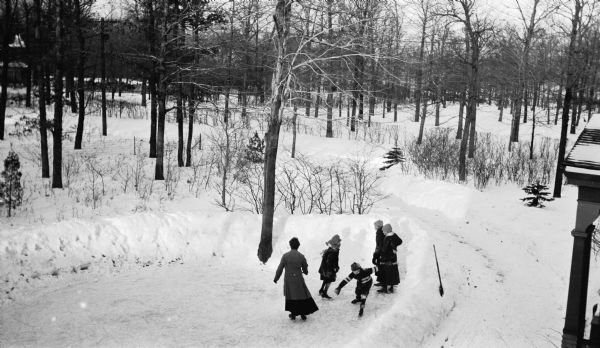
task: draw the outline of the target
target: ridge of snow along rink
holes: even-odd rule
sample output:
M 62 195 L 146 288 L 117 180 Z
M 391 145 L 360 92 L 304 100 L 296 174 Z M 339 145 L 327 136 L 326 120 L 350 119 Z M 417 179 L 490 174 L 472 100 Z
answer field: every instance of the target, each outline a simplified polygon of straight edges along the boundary
M 347 302 L 354 296 L 353 283 L 346 287 L 334 307 L 317 312 L 312 324 L 335 319 L 325 315 L 340 315 L 335 308 L 352 310 L 352 318 L 347 324 L 358 330 L 353 334 L 343 332 L 333 335 L 334 341 L 323 340 L 319 335 L 309 337 L 301 336 L 299 341 L 285 341 L 286 345 L 311 343 L 316 346 L 346 344 L 350 346 L 363 346 L 375 342 L 380 346 L 418 346 L 431 334 L 450 310 L 453 302 L 448 296 L 441 302 L 438 292 L 437 277 L 429 235 L 407 217 L 390 217 L 383 215 L 308 215 L 280 216 L 275 219 L 274 234 L 274 253 L 267 265 L 260 265 L 256 256 L 261 220 L 261 215 L 241 213 L 181 213 L 167 214 L 147 213 L 108 218 L 100 218 L 93 221 L 74 220 L 18 231 L 0 242 L 0 275 L 4 286 L 36 276 L 43 282 L 44 276 L 58 272 L 59 276 L 87 263 L 90 271 L 103 270 L 100 264 L 118 261 L 114 267 L 125 266 L 132 263 L 165 262 L 179 258 L 191 262 L 219 258 L 239 272 L 268 272 L 256 280 L 272 277 L 282 254 L 289 250 L 288 241 L 293 236 L 299 237 L 301 244 L 300 251 L 306 255 L 309 265 L 308 285 L 314 295 L 318 280 L 317 270 L 325 243 L 335 233 L 341 235 L 340 270 L 336 284 L 348 274 L 351 262 L 356 261 L 369 268 L 374 246 L 373 220 L 381 219 L 392 224 L 393 228 L 405 242 L 399 249 L 399 264 L 402 282 L 394 295 L 387 296 L 377 295 L 374 287 L 368 301 L 365 317 L 361 320 L 356 319 L 353 307 Z M 277 284 L 276 294 L 281 297 L 271 299 L 283 315 L 275 321 L 286 321 L 282 303 L 281 284 Z M 272 288 L 273 283 L 251 285 Z M 337 329 L 345 330 L 343 325 Z

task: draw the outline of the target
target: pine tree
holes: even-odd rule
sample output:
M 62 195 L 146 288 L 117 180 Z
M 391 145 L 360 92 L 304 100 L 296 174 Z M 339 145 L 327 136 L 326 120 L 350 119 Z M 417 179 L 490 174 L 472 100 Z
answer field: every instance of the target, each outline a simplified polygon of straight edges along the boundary
M 0 182 L 0 205 L 7 205 L 8 209 L 8 217 L 11 217 L 11 211 L 22 203 L 23 189 L 20 182 L 22 174 L 20 171 L 20 163 L 18 155 L 13 151 L 11 150 L 4 162 L 4 170 L 1 174 L 2 182 Z
M 391 150 L 384 155 L 385 160 L 384 162 L 384 166 L 379 169 L 382 170 L 382 171 L 388 169 L 394 165 L 405 162 L 405 159 L 403 151 L 399 148 L 397 144 L 391 149 Z
M 549 201 L 553 201 L 555 199 L 546 197 L 550 194 L 546 185 L 540 184 L 539 181 L 534 184 L 530 184 L 522 189 L 530 196 L 520 199 L 525 202 L 526 202 L 527 206 L 534 207 L 540 207 L 540 208 L 544 207 L 543 202 Z
M 249 145 L 247 145 L 246 156 L 247 160 L 253 163 L 263 163 L 264 159 L 264 140 L 260 138 L 256 131 L 254 135 L 249 141 Z

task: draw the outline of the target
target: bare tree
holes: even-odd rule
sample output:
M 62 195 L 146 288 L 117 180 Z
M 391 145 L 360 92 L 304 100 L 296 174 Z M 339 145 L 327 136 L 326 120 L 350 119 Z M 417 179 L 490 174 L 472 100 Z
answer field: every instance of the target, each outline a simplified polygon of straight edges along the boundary
M 281 109 L 283 101 L 289 82 L 290 63 L 287 56 L 291 14 L 291 9 L 293 0 L 277 0 L 275 11 L 273 17 L 275 30 L 274 43 L 277 51 L 275 67 L 272 81 L 271 98 L 271 108 L 268 123 L 268 129 L 265 135 L 265 156 L 264 173 L 265 183 L 264 187 L 263 212 L 260 243 L 258 249 L 258 257 L 261 262 L 267 262 L 272 253 L 272 243 L 273 219 L 275 204 L 275 175 L 279 136 L 281 124 Z
M 561 135 L 559 143 L 559 150 L 555 178 L 555 182 L 553 194 L 555 198 L 561 197 L 564 167 L 563 163 L 566 151 L 567 134 L 569 119 L 569 112 L 573 96 L 573 89 L 575 82 L 575 72 L 574 59 L 576 43 L 578 38 L 578 29 L 581 23 L 582 9 L 586 0 L 574 0 L 574 11 L 571 20 L 571 24 L 570 41 L 567 53 L 565 88 L 565 94 L 563 104 L 563 108 L 561 126 Z

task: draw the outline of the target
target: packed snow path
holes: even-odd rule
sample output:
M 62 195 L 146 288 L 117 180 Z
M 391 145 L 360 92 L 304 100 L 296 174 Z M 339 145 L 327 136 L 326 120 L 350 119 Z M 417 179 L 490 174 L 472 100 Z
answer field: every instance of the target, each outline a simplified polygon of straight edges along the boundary
M 17 301 L 7 303 L 2 307 L 0 341 L 10 346 L 33 345 L 117 346 L 138 344 L 164 346 L 302 346 L 363 345 L 371 343 L 387 346 L 402 343 L 412 346 L 419 346 L 434 330 L 451 306 L 442 303 L 437 293 L 436 276 L 432 271 L 431 242 L 426 232 L 411 224 L 409 219 L 385 219 L 403 231 L 404 244 L 400 254 L 400 265 L 403 282 L 394 295 L 377 294 L 374 287 L 368 300 L 365 317 L 357 319 L 358 307 L 349 303 L 354 297 L 354 284 L 349 284 L 340 295 L 331 300 L 317 299 L 320 310 L 305 321 L 290 321 L 283 309 L 282 283 L 273 284 L 274 271 L 282 253 L 288 250 L 287 243 L 290 236 L 298 236 L 302 244 L 300 250 L 307 255 L 310 273 L 305 279 L 315 297 L 320 284 L 317 270 L 324 243 L 334 231 L 342 235 L 342 250 L 338 282 L 349 273 L 349 264 L 354 260 L 369 266 L 374 245 L 373 216 L 296 216 L 277 221 L 283 232 L 276 238 L 273 259 L 266 265 L 259 265 L 246 242 L 249 230 L 255 230 L 260 220 L 254 215 L 219 214 L 200 218 L 194 213 L 162 216 L 148 215 L 101 220 L 90 226 L 82 225 L 56 236 L 59 241 L 43 240 L 47 234 L 21 242 L 38 245 L 24 248 L 28 250 L 47 249 L 55 245 L 61 251 L 76 247 L 94 254 L 99 252 L 90 243 L 84 246 L 77 244 L 102 235 L 106 243 L 95 242 L 109 252 L 116 248 L 126 253 L 126 259 L 132 260 L 148 254 L 150 246 L 172 261 L 143 267 L 144 262 L 113 275 L 94 271 L 94 264 L 86 271 L 40 282 L 46 287 L 16 292 Z M 191 256 L 195 252 L 204 253 L 198 257 Z M 192 236 L 203 241 L 200 246 Z M 60 254 L 50 259 L 55 263 Z M 176 257 L 178 249 L 183 258 Z M 41 268 L 36 264 L 31 270 Z

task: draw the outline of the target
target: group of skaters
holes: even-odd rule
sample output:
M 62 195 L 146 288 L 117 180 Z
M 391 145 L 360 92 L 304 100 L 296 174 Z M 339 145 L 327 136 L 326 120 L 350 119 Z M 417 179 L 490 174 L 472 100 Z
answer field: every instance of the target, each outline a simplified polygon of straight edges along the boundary
M 402 239 L 393 232 L 390 224 L 384 224 L 380 219 L 374 222 L 376 232 L 376 246 L 372 259 L 373 267 L 364 268 L 357 262 L 351 263 L 351 273 L 339 283 L 334 290 L 335 294 L 339 295 L 341 289 L 353 279 L 356 279 L 355 298 L 351 303 L 360 305 L 359 318 L 363 315 L 367 297 L 373 284 L 372 274 L 376 276 L 376 286 L 381 288 L 376 292 L 385 294 L 394 292 L 394 286 L 400 284 L 397 256 L 397 247 L 402 244 Z M 302 274 L 308 274 L 308 267 L 305 256 L 298 251 L 301 242 L 295 237 L 289 241 L 291 250 L 283 255 L 275 275 L 274 282 L 278 281 L 285 268 L 284 283 L 285 310 L 290 312 L 289 318 L 293 320 L 299 315 L 302 320 L 306 320 L 306 316 L 319 310 L 305 283 Z M 339 270 L 339 255 L 341 244 L 341 238 L 336 234 L 325 244 L 329 247 L 323 251 L 321 263 L 319 270 L 320 278 L 323 282 L 318 294 L 325 299 L 331 299 L 328 293 L 330 285 L 336 281 L 336 277 Z

